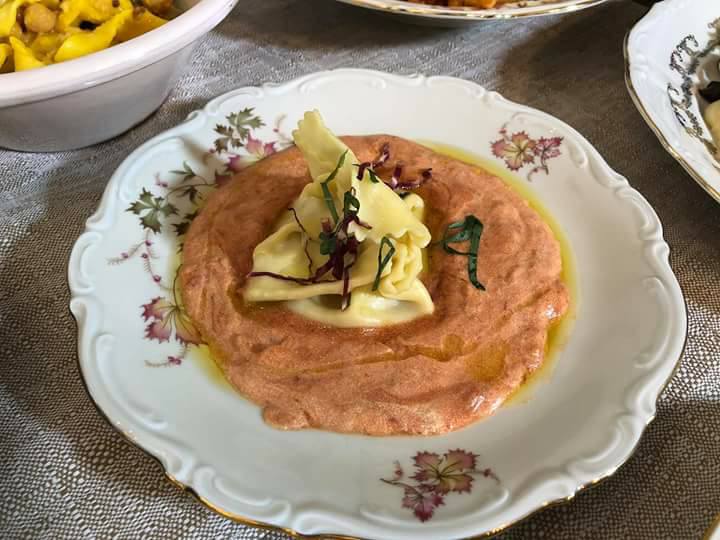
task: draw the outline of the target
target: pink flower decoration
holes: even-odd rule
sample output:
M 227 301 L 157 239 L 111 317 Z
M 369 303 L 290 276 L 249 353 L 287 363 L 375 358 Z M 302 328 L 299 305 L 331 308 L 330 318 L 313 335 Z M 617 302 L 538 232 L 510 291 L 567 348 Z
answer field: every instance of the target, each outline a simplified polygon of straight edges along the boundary
M 499 132 L 501 138 L 491 143 L 491 150 L 493 155 L 503 160 L 510 170 L 516 171 L 528 165 L 533 165 L 526 178 L 530 181 L 535 174 L 541 171 L 549 174 L 548 160 L 561 155 L 560 147 L 563 141 L 563 137 L 542 137 L 538 139 L 533 139 L 524 131 L 513 133 L 510 137 L 505 126 Z
M 563 139 L 562 137 L 557 137 L 547 138 L 541 137 L 537 142 L 534 150 L 536 155 L 540 156 L 544 159 L 548 159 L 557 157 L 561 155 L 560 146 Z
M 422 522 L 429 520 L 434 514 L 435 508 L 444 504 L 444 500 L 442 496 L 431 490 L 423 491 L 409 487 L 405 487 L 405 495 L 402 501 L 403 507 L 412 509 L 416 517 Z
M 256 139 L 249 135 L 245 144 L 245 149 L 248 155 L 233 155 L 229 157 L 227 164 L 228 171 L 237 172 L 250 165 L 277 152 L 276 146 L 275 142 L 264 143 L 260 140 Z
M 231 155 L 227 162 L 227 170 L 233 172 L 238 172 L 242 170 L 246 165 L 244 164 L 243 157 L 239 155 Z
M 178 306 L 162 297 L 157 297 L 147 304 L 141 306 L 143 310 L 142 317 L 148 324 L 145 330 L 145 338 L 161 342 L 168 341 L 175 330 L 175 339 L 184 344 L 201 344 L 202 340 L 199 333 L 182 309 Z
M 424 522 L 432 518 L 437 507 L 445 504 L 445 497 L 451 493 L 470 493 L 473 487 L 474 475 L 480 475 L 486 478 L 492 478 L 499 483 L 497 476 L 489 469 L 480 470 L 476 468 L 478 455 L 461 449 L 450 450 L 442 455 L 430 452 L 418 452 L 413 458 L 415 473 L 405 481 L 403 470 L 398 461 L 395 465 L 394 476 L 390 479 L 380 479 L 385 483 L 403 488 L 404 494 L 402 501 L 403 507 L 412 509 L 414 514 L 420 521 Z
M 265 143 L 249 135 L 246 144 L 246 150 L 258 160 L 273 154 L 276 153 L 275 142 Z
M 519 169 L 527 163 L 533 163 L 535 159 L 534 150 L 537 143 L 524 132 L 514 133 L 509 139 L 507 136 L 491 144 L 491 148 L 494 155 L 504 160 L 509 168 L 514 171 Z

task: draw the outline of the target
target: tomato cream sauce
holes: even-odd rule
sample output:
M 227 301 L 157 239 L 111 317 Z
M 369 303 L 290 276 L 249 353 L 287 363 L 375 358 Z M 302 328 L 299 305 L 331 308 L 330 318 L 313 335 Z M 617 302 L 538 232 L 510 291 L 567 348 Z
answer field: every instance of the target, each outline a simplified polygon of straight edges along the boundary
M 377 328 L 339 328 L 312 321 L 285 308 L 283 304 L 245 304 L 242 293 L 253 262 L 253 248 L 268 236 L 277 218 L 311 180 L 301 153 L 294 147 L 269 157 L 235 175 L 233 180 L 213 194 L 190 228 L 185 241 L 180 278 L 183 299 L 190 317 L 200 330 L 227 379 L 241 394 L 261 406 L 264 420 L 279 429 L 313 428 L 371 435 L 436 434 L 458 429 L 493 413 L 544 362 L 549 330 L 568 310 L 569 294 L 561 278 L 563 269 L 559 242 L 541 216 L 501 179 L 479 168 L 398 137 L 380 135 L 342 138 L 362 162 L 374 159 L 385 142 L 390 143 L 392 162 L 378 171 L 381 177 L 390 176 L 394 163 L 401 160 L 409 177 L 431 166 L 434 178 L 417 191 L 428 206 L 425 221 L 435 241 L 427 250 L 427 267 L 421 278 L 433 298 L 435 313 L 407 323 Z M 487 291 L 476 290 L 468 279 L 467 258 L 446 253 L 438 243 L 449 223 L 463 220 L 468 213 L 476 216 L 485 224 L 479 250 L 477 275 Z

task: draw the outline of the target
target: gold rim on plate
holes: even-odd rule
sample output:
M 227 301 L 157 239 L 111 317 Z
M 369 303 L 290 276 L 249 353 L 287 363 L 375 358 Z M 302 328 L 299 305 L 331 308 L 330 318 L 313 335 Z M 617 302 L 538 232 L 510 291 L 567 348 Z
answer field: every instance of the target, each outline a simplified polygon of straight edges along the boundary
M 712 540 L 714 533 L 720 531 L 720 512 L 715 518 L 703 536 L 703 540 Z
M 630 32 L 627 32 L 624 41 L 623 46 L 625 70 L 625 80 L 627 89 L 638 111 L 664 148 L 707 193 L 720 203 L 720 192 L 714 188 L 694 169 L 692 165 L 685 160 L 670 144 L 665 136 L 657 125 L 650 116 L 646 108 L 640 99 L 633 85 L 630 72 L 630 63 L 628 45 Z
M 536 10 L 528 8 L 528 1 L 512 2 L 521 5 L 516 8 L 510 9 L 455 8 L 418 4 L 405 0 L 337 0 L 350 5 L 388 13 L 448 20 L 467 21 L 476 21 L 494 19 L 512 19 L 546 15 L 567 13 L 589 8 L 604 3 L 609 0 L 577 0 L 571 4 L 557 5 L 559 1 L 546 2 L 548 0 L 541 0 L 539 4 L 547 6 Z

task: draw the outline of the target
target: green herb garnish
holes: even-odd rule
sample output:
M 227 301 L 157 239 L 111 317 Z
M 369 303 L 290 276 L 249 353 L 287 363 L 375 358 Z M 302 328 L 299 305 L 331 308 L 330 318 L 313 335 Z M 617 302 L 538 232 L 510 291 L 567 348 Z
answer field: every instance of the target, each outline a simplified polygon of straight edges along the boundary
M 358 214 L 360 207 L 360 203 L 355 194 L 354 188 L 350 188 L 344 195 L 343 214 L 346 216 L 350 214 Z
M 341 167 L 343 166 L 348 150 L 346 150 L 340 157 L 335 168 L 325 181 L 321 183 L 321 186 L 325 203 L 329 210 L 333 218 L 335 224 L 337 224 L 339 220 L 339 215 L 335 206 L 335 204 L 330 191 L 328 185 L 337 175 Z
M 396 249 L 389 237 L 387 235 L 382 238 L 378 254 L 378 268 L 373 285 L 372 291 L 376 291 L 379 287 L 382 274 L 385 268 L 389 263 L 395 253 Z M 383 249 L 384 245 L 390 247 L 383 258 Z
M 333 231 L 327 232 L 325 231 L 321 231 L 319 236 L 320 244 L 320 255 L 330 255 L 335 252 L 337 244 L 337 240 L 336 235 Z
M 378 176 L 372 168 L 368 168 L 367 171 L 369 175 L 370 179 L 372 183 L 379 183 L 380 181 L 379 177 Z
M 441 242 L 444 250 L 450 254 L 465 256 L 468 258 L 468 276 L 470 281 L 474 287 L 480 290 L 485 290 L 484 285 L 480 283 L 477 277 L 477 260 L 480 240 L 483 230 L 483 225 L 481 221 L 473 215 L 467 215 L 464 220 L 452 223 L 447 226 L 445 233 Z M 469 249 L 467 252 L 459 251 L 449 245 L 463 242 L 469 242 Z M 450 232 L 457 230 L 454 234 Z

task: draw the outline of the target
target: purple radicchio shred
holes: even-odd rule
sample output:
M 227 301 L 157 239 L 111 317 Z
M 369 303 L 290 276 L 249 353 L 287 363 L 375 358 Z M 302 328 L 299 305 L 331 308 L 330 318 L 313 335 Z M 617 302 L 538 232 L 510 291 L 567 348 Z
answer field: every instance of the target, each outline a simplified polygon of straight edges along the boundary
M 394 168 L 390 180 L 381 180 L 395 192 L 415 190 L 432 179 L 432 169 L 428 168 L 421 171 L 420 179 L 401 181 L 403 169 L 403 163 L 397 163 Z M 379 178 L 374 168 L 383 166 L 390 158 L 389 143 L 384 143 L 381 149 L 381 153 L 375 161 L 371 162 L 365 162 L 358 164 L 358 170 L 357 179 L 362 180 L 366 171 L 370 173 L 372 181 L 377 181 Z
M 345 267 L 343 273 L 343 284 L 341 305 L 341 309 L 343 311 L 349 307 L 351 300 L 351 295 L 349 290 L 350 278 L 350 270 L 354 265 L 357 259 L 359 243 L 353 235 L 352 237 L 348 238 L 347 247 L 347 253 L 351 256 L 351 260 Z
M 298 284 L 305 285 L 313 283 L 312 279 L 306 278 L 300 278 L 291 276 L 287 276 L 280 274 L 272 272 L 266 271 L 255 271 L 248 274 L 248 278 L 257 277 L 270 277 L 281 280 L 286 281 L 294 282 Z
M 358 169 L 357 180 L 362 180 L 367 169 L 369 169 L 373 174 L 375 168 L 382 167 L 390 158 L 389 143 L 385 142 L 381 148 L 380 153 L 374 161 L 370 162 L 363 162 L 357 165 Z
M 305 240 L 303 248 L 304 249 L 304 253 L 308 261 L 308 275 L 311 276 L 312 274 L 313 261 L 308 249 L 309 242 L 310 238 L 307 231 L 301 222 L 294 207 L 289 207 L 288 210 L 292 213 L 295 220 L 298 225 L 302 231 L 305 235 Z
M 309 234 L 299 219 L 296 209 L 294 207 L 290 207 L 289 206 L 288 211 L 292 212 L 293 215 L 296 222 L 302 231 L 307 235 Z
M 319 283 L 343 281 L 341 309 L 345 310 L 351 303 L 350 281 L 350 270 L 356 262 L 360 243 L 354 235 L 348 232 L 349 225 L 353 223 L 366 229 L 372 229 L 370 225 L 359 219 L 357 212 L 358 207 L 350 208 L 346 207 L 342 218 L 334 227 L 329 219 L 323 219 L 320 224 L 324 235 L 334 237 L 334 247 L 327 260 L 324 264 L 312 272 L 312 261 L 309 254 L 306 240 L 305 251 L 309 261 L 309 278 L 294 277 L 266 271 L 250 272 L 247 277 L 270 277 L 303 285 Z M 297 214 L 293 208 L 289 208 L 301 229 L 307 233 L 298 218 Z M 329 271 L 334 279 L 322 279 Z
M 304 250 L 305 255 L 308 261 L 308 275 L 312 275 L 313 261 L 308 249 L 309 245 L 309 235 L 305 240 L 303 248 Z
M 403 167 L 404 166 L 400 163 L 395 166 L 390 182 L 386 182 L 393 190 L 397 188 L 402 175 Z
M 358 172 L 356 178 L 358 180 L 362 180 L 364 176 L 366 170 L 371 167 L 372 164 L 369 162 L 363 162 L 358 165 Z
M 416 189 L 420 187 L 432 179 L 432 169 L 429 168 L 422 171 L 419 179 L 412 181 L 396 182 L 398 183 L 392 188 L 396 190 L 406 191 Z
M 389 143 L 385 142 L 381 148 L 380 154 L 376 160 L 372 163 L 372 168 L 380 167 L 386 163 L 390 158 Z

